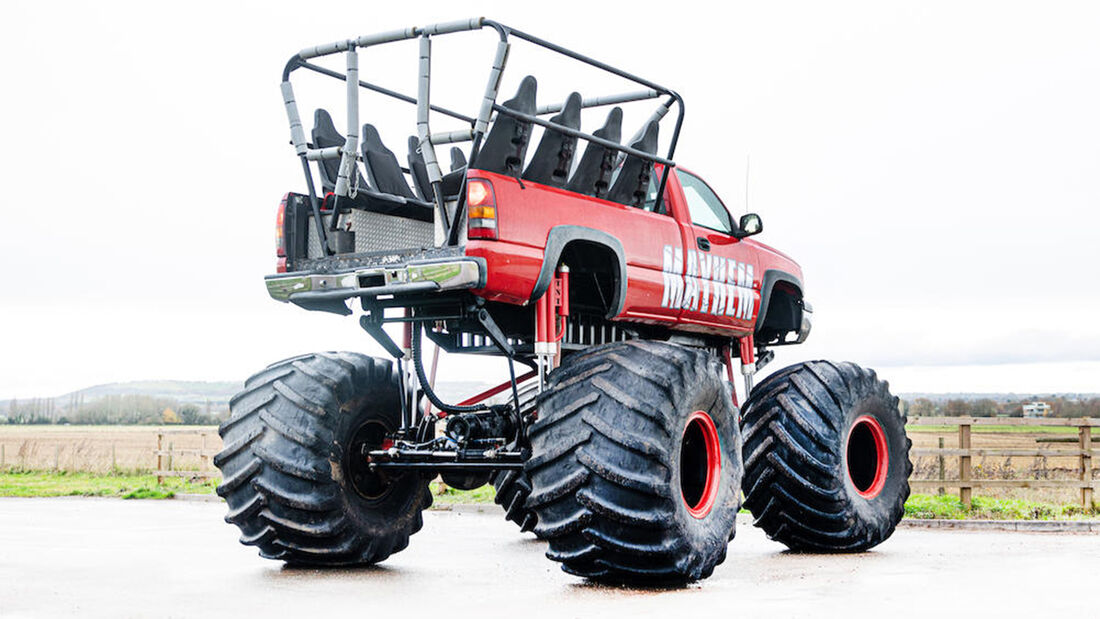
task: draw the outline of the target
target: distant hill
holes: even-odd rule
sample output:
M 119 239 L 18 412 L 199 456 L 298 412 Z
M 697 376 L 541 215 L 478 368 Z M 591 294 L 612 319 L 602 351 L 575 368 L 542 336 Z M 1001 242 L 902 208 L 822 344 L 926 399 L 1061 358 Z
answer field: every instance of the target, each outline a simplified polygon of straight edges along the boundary
M 112 383 L 97 385 L 52 397 L 20 398 L 17 407 L 13 407 L 12 400 L 0 400 L 0 423 L 17 414 L 22 418 L 43 418 L 54 421 L 64 417 L 78 418 L 105 414 L 112 419 L 124 413 L 135 415 L 152 407 L 155 413 L 166 406 L 193 405 L 208 414 L 228 415 L 228 401 L 244 387 L 242 381 L 206 381 L 146 380 Z M 910 392 L 897 395 L 914 407 L 919 399 L 929 399 L 938 413 L 953 405 L 952 401 L 963 401 L 965 406 L 971 406 L 983 400 L 991 400 L 996 403 L 996 409 L 1003 412 L 1006 405 L 1032 400 L 1057 402 L 1060 398 L 1070 401 L 1084 402 L 1100 397 L 1098 393 L 982 393 L 968 392 L 946 393 Z M 456 404 L 469 397 L 492 387 L 494 383 L 475 380 L 439 381 L 435 390 L 446 403 Z M 1085 410 L 1082 415 L 1094 413 Z
M 136 395 L 172 399 L 185 403 L 204 404 L 208 402 L 217 409 L 227 404 L 231 397 L 243 388 L 243 381 L 190 381 L 168 380 L 148 380 L 111 383 L 93 386 L 52 397 L 46 396 L 40 399 L 48 400 L 52 399 L 63 406 L 76 399 L 82 398 L 86 403 L 105 396 Z M 455 402 L 489 388 L 492 384 L 481 381 L 441 381 L 437 384 L 436 391 L 444 401 Z M 10 399 L 0 400 L 0 412 L 7 410 Z
M 921 398 L 940 403 L 950 400 L 958 400 L 971 401 L 989 399 L 999 402 L 1012 402 L 1026 400 L 1037 400 L 1059 398 L 1063 398 L 1071 400 L 1086 400 L 1100 397 L 1100 393 L 1041 392 L 981 393 L 962 392 L 944 393 L 925 393 L 916 392 L 912 393 L 901 393 L 895 394 L 901 399 L 911 401 Z
M 139 395 L 177 400 L 183 403 L 226 405 L 231 397 L 243 388 L 243 381 L 191 381 L 169 380 L 146 380 L 112 383 L 97 385 L 53 397 L 45 396 L 41 399 L 53 399 L 60 403 L 67 403 L 75 397 L 90 401 L 107 395 Z M 943 393 L 912 392 L 896 394 L 902 399 L 912 401 L 922 397 L 938 403 L 953 399 L 971 401 L 982 399 L 990 399 L 1000 402 L 1060 397 L 1081 400 L 1100 397 L 1100 393 L 979 393 L 971 392 Z M 453 403 L 489 388 L 494 384 L 483 381 L 440 381 L 435 390 L 445 401 Z M 0 400 L 0 411 L 5 410 L 10 399 Z
M 219 381 L 213 382 L 197 381 L 158 380 L 160 381 L 135 381 L 97 385 L 58 396 L 59 401 L 66 401 L 74 396 L 83 396 L 86 401 L 108 395 L 141 395 L 176 399 L 182 402 L 202 403 L 208 400 L 212 403 L 226 403 L 237 392 L 243 388 L 243 382 L 229 381 Z

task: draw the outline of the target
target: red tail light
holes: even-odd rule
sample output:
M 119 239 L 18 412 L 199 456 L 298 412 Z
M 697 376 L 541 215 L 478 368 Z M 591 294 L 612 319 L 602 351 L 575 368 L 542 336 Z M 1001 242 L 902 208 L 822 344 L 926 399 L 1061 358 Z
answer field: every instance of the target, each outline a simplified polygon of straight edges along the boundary
M 276 217 L 276 248 L 277 256 L 282 257 L 286 257 L 285 238 L 285 217 L 288 195 L 284 195 L 278 207 Z
M 468 238 L 475 239 L 487 239 L 494 240 L 498 238 L 495 196 L 492 184 L 488 180 L 482 179 L 470 179 L 467 183 L 466 205 L 468 226 Z
M 276 254 L 278 258 L 277 265 L 277 272 L 286 272 L 287 267 L 286 262 L 286 244 L 285 225 L 287 201 L 289 194 L 285 194 L 278 207 L 276 217 Z

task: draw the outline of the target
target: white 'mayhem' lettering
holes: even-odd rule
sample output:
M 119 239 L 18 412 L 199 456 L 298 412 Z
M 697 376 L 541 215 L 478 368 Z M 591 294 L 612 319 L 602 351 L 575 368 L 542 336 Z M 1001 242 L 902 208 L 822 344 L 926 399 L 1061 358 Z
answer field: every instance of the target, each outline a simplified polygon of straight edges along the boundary
M 681 246 L 665 245 L 662 252 L 663 289 L 661 307 L 675 308 L 751 321 L 755 309 L 754 274 L 754 265 L 740 262 L 729 258 L 691 250 L 684 251 Z
M 682 249 L 666 245 L 663 252 L 663 274 L 664 286 L 661 307 L 676 308 L 681 307 L 684 290 L 682 272 L 683 260 Z

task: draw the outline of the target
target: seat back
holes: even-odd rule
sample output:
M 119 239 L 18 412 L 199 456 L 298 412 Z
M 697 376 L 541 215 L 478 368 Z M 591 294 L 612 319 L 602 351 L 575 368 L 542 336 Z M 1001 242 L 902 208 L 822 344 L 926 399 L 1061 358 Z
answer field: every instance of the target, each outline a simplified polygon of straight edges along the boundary
M 653 162 L 633 155 L 627 155 L 607 196 L 608 200 L 636 207 L 643 207 L 654 167 Z M 640 138 L 629 146 L 635 149 L 650 154 L 656 154 L 658 142 L 658 125 L 657 121 L 650 121 L 646 127 Z
M 531 123 L 498 113 L 477 156 L 475 167 L 482 170 L 515 176 L 519 175 L 522 169 L 531 132 Z M 526 76 L 522 81 L 515 97 L 500 105 L 528 115 L 534 115 L 536 110 L 535 101 L 537 83 L 534 77 Z
M 461 148 L 456 146 L 451 148 L 450 153 L 451 162 L 450 169 L 453 172 L 457 171 L 466 167 L 467 163 L 467 160 L 464 153 Z
M 363 139 L 362 146 L 362 153 L 370 186 L 377 191 L 412 199 L 414 195 L 407 182 L 395 154 L 384 145 L 376 128 L 370 124 L 364 124 L 362 130 Z
M 566 188 L 571 191 L 602 198 L 606 195 L 617 156 L 617 152 L 596 143 L 589 142 L 577 168 L 570 179 Z M 622 110 L 618 106 L 610 111 L 603 127 L 593 132 L 594 136 L 618 143 L 621 139 Z
M 329 113 L 321 107 L 315 111 L 314 120 L 314 127 L 312 131 L 312 143 L 316 149 L 345 146 L 346 137 L 337 130 Z M 317 162 L 322 182 L 323 193 L 327 194 L 335 190 L 340 164 L 340 159 L 325 159 Z M 358 187 L 367 187 L 367 183 L 363 179 L 356 165 L 356 172 L 359 182 Z
M 420 152 L 419 139 L 415 136 L 408 137 L 408 156 L 407 158 L 416 193 L 421 200 L 432 202 L 434 199 L 434 193 L 427 172 L 425 160 Z
M 563 188 L 568 180 L 576 148 L 578 138 L 547 128 L 531 160 L 523 174 L 523 178 L 534 182 Z M 573 129 L 579 129 L 582 98 L 579 93 L 574 92 L 569 95 L 560 113 L 551 118 L 551 122 Z

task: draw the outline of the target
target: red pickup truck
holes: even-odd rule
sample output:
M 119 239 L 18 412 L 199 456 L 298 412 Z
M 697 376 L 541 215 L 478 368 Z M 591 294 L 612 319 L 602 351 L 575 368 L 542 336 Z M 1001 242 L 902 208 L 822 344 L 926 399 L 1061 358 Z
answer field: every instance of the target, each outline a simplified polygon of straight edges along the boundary
M 322 299 L 339 299 L 330 309 L 341 313 L 344 300 L 372 287 L 386 286 L 387 294 L 401 294 L 401 285 L 433 281 L 436 293 L 464 289 L 486 301 L 525 307 L 543 296 L 557 267 L 564 263 L 570 268 L 572 300 L 606 321 L 625 323 L 621 329 L 660 329 L 736 338 L 755 334 L 760 345 L 802 342 L 810 332 L 809 307 L 802 297 L 802 271 L 792 259 L 767 245 L 750 240 L 714 191 L 698 176 L 679 167 L 668 179 L 662 211 L 653 211 L 654 199 L 640 208 L 484 170 L 469 169 L 467 183 L 479 193 L 478 214 L 491 213 L 491 217 L 468 218 L 467 227 L 475 232 L 444 259 L 435 248 L 395 247 L 383 251 L 332 257 L 283 256 L 283 265 L 305 265 L 304 271 L 267 277 L 268 290 L 276 300 L 311 303 L 310 290 Z M 286 203 L 299 206 L 295 221 L 308 222 L 307 197 L 291 193 Z M 415 271 L 421 265 L 434 265 L 432 280 Z M 346 228 L 362 235 L 373 234 L 371 229 Z M 749 225 L 759 225 L 757 216 L 749 215 Z M 339 269 L 318 269 L 333 261 Z M 375 220 L 392 217 L 374 214 Z M 577 281 L 581 275 L 593 281 Z
M 683 99 L 668 88 L 497 22 L 478 18 L 358 37 L 303 49 L 286 64 L 281 87 L 293 144 L 305 175 L 306 191 L 286 194 L 277 211 L 277 273 L 266 278 L 271 297 L 311 310 L 350 315 L 357 300 L 361 327 L 389 353 L 391 360 L 349 352 L 302 355 L 273 364 L 248 380 L 221 429 L 226 448 L 216 459 L 231 521 L 266 558 L 318 565 L 375 563 L 406 546 L 431 500 L 430 479 L 468 490 L 491 482 L 508 518 L 548 542 L 548 556 L 574 575 L 609 582 L 683 582 L 708 577 L 723 558 L 743 499 L 770 537 L 798 550 L 856 551 L 874 547 L 892 534 L 908 494 L 909 444 L 896 400 L 875 373 L 850 363 L 818 361 L 791 365 L 754 386 L 753 377 L 779 346 L 802 343 L 810 332 L 810 306 L 804 299 L 801 269 L 791 258 L 748 237 L 762 232 L 760 217 L 748 213 L 736 221 L 706 181 L 672 161 L 683 120 Z M 496 102 L 511 44 L 520 39 L 644 89 L 538 103 L 535 77 L 523 77 L 513 99 Z M 431 103 L 433 41 L 448 35 L 477 31 L 493 32 L 498 40 L 481 103 L 470 115 Z M 508 361 L 509 381 L 458 403 L 446 403 L 435 391 L 435 361 L 440 352 L 503 356 Z M 414 97 L 362 79 L 357 56 L 361 49 L 404 41 L 417 42 L 419 91 Z M 404 100 L 417 108 L 417 128 L 403 166 L 373 124 L 358 122 L 360 92 Z M 342 132 L 325 109 L 316 109 L 308 139 L 290 77 L 300 69 L 336 78 L 346 86 L 347 122 Z M 631 139 L 622 140 L 623 105 L 658 103 Z M 582 129 L 584 110 L 611 108 L 597 130 Z M 678 109 L 666 140 L 666 155 L 658 155 L 661 122 Z M 430 373 L 422 359 L 425 334 L 435 344 Z M 450 171 L 443 171 L 437 147 L 468 143 L 450 149 Z M 320 64 L 320 58 L 345 57 L 343 72 Z M 458 131 L 436 129 L 440 116 L 463 124 Z M 740 373 L 747 399 L 740 411 L 734 383 Z M 516 363 L 531 369 L 517 376 Z

